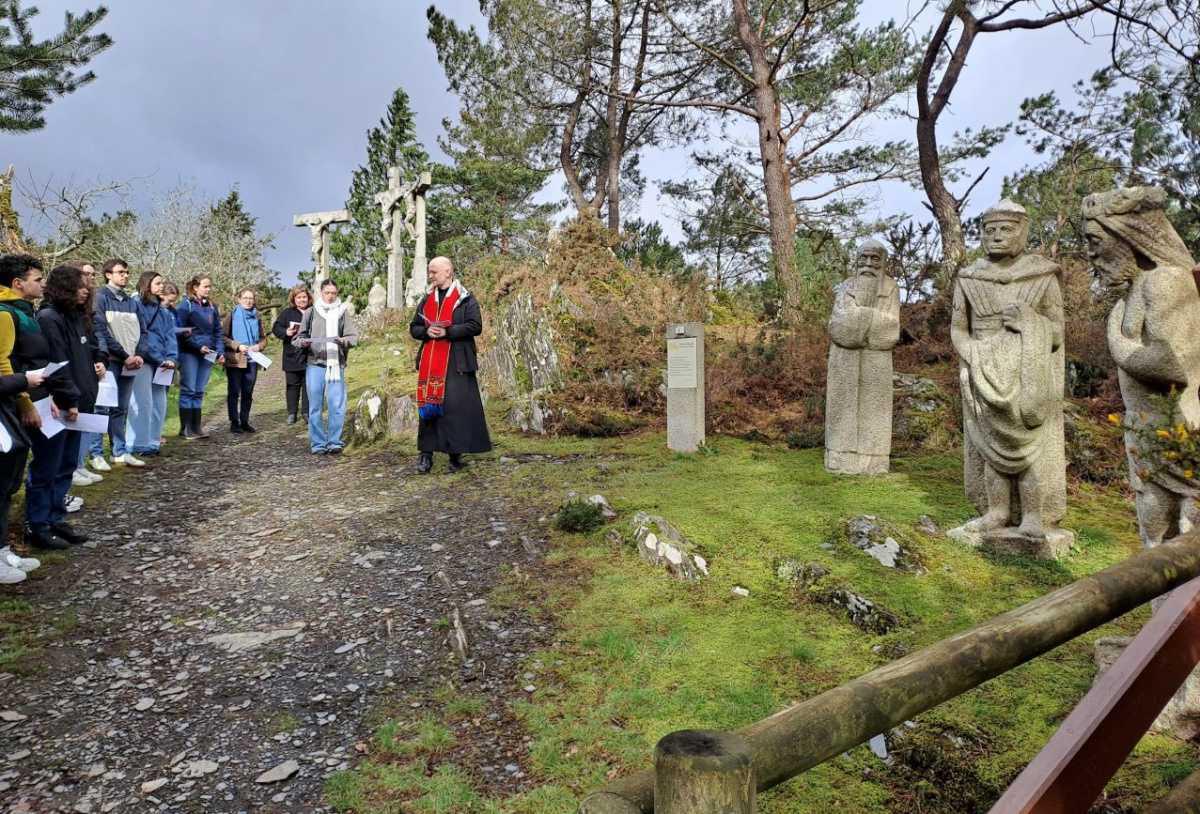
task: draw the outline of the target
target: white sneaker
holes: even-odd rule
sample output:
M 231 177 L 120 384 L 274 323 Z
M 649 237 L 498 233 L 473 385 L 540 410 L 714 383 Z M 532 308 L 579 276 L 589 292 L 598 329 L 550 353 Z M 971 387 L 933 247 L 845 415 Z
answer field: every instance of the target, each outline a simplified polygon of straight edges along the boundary
M 144 461 L 135 457 L 132 453 L 125 453 L 123 456 L 114 457 L 114 462 L 130 466 L 141 467 L 146 465 Z
M 112 467 L 100 454 L 89 458 L 89 463 L 92 469 L 101 472 L 106 472 L 111 471 Z
M 84 502 L 83 498 L 68 494 L 64 501 L 64 510 L 68 513 L 74 513 L 79 511 L 83 508 Z
M 88 486 L 98 482 L 97 479 L 103 476 L 97 476 L 93 477 L 92 473 L 86 471 L 86 469 L 81 468 L 75 470 L 72 475 L 72 485 L 79 487 Z
M 0 584 L 16 584 L 22 582 L 26 579 L 26 575 L 24 571 L 18 568 L 13 567 L 6 562 L 0 562 Z
M 26 573 L 36 570 L 41 564 L 38 559 L 29 557 L 21 557 L 13 552 L 10 547 L 0 548 L 0 564 L 7 564 Z

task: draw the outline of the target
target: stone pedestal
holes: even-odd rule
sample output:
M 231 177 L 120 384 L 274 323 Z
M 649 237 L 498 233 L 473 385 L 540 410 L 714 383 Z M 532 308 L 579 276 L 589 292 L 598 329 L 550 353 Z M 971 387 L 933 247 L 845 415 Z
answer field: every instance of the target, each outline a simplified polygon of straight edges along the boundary
M 695 452 L 705 441 L 705 409 L 704 330 L 702 322 L 671 324 L 667 330 L 667 440 L 669 449 L 680 452 Z
M 955 541 L 973 548 L 981 548 L 999 553 L 1012 554 L 1044 560 L 1057 560 L 1067 555 L 1075 541 L 1075 536 L 1072 531 L 1056 527 L 1048 530 L 1044 536 L 1033 536 L 1022 534 L 1014 526 L 988 531 L 981 531 L 968 524 L 946 531 L 946 536 Z

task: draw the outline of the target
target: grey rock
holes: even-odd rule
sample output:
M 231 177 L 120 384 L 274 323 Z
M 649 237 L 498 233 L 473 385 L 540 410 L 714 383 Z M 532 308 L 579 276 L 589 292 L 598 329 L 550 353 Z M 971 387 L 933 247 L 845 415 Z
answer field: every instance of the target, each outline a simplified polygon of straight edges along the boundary
M 239 653 L 249 651 L 261 646 L 280 639 L 291 638 L 302 632 L 303 625 L 295 627 L 271 630 L 267 631 L 254 631 L 210 636 L 205 639 L 206 643 L 222 648 L 231 653 Z
M 679 580 L 695 581 L 708 576 L 708 563 L 697 551 L 695 545 L 684 537 L 678 530 L 661 517 L 638 511 L 631 521 L 632 539 L 641 559 L 653 565 L 664 567 Z
M 266 784 L 280 782 L 289 778 L 299 770 L 300 766 L 298 762 L 294 760 L 287 760 L 264 772 L 257 777 L 255 782 L 261 784 Z

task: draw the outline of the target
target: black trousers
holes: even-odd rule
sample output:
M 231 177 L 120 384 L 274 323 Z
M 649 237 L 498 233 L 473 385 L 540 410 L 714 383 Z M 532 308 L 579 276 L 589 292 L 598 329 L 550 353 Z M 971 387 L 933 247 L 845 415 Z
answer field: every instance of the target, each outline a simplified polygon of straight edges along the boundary
M 296 371 L 284 371 L 286 382 L 286 394 L 287 414 L 292 415 L 299 415 L 306 421 L 309 409 L 306 382 L 306 372 L 304 368 Z
M 226 369 L 227 379 L 227 400 L 229 419 L 232 424 L 248 422 L 253 398 L 253 392 L 256 381 L 258 366 L 253 362 L 248 362 L 246 368 L 240 368 L 230 367 Z
M 21 450 L 0 454 L 0 549 L 8 544 L 8 535 L 10 520 L 10 511 L 13 498 L 19 490 L 23 481 L 28 453 L 27 448 Z

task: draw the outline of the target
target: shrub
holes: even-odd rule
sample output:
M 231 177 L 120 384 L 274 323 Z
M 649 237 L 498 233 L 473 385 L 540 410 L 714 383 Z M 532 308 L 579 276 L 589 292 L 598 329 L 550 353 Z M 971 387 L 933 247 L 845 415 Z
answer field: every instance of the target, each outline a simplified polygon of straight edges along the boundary
M 558 529 L 567 532 L 585 534 L 595 530 L 603 524 L 603 516 L 601 507 L 586 500 L 580 499 L 573 499 L 566 502 L 559 510 L 555 519 L 555 524 Z

